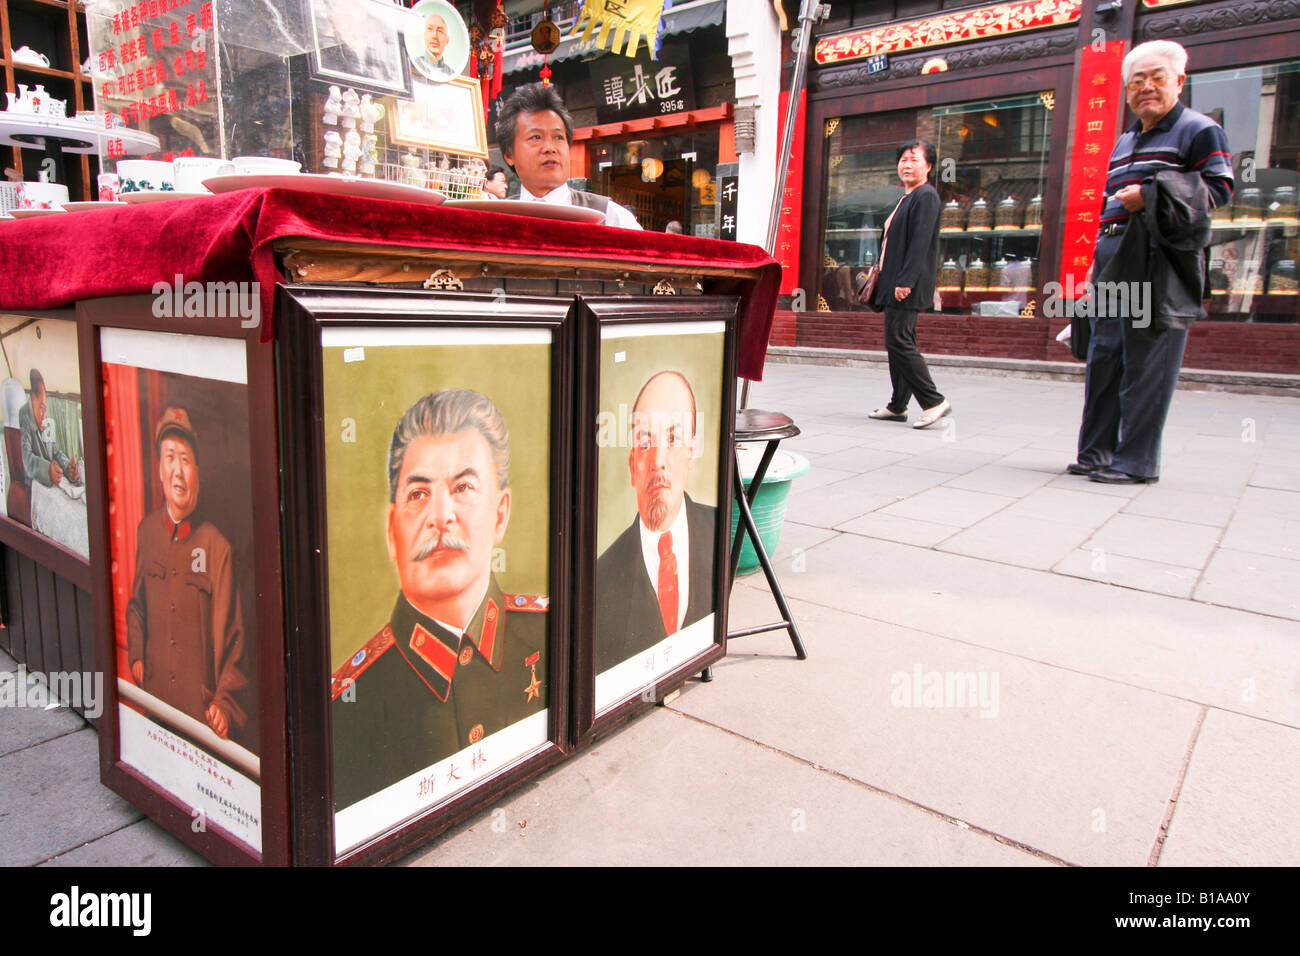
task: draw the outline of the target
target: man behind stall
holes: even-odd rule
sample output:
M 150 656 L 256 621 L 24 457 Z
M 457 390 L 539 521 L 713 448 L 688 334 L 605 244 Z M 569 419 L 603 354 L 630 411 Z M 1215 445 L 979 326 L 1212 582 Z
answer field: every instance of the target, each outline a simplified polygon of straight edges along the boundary
M 572 120 L 557 92 L 551 86 L 535 83 L 519 87 L 501 107 L 497 127 L 497 139 L 505 161 L 512 166 L 521 182 L 519 200 L 562 205 L 582 206 L 599 210 L 605 214 L 605 224 L 633 229 L 642 228 L 630 211 L 606 197 L 573 189 L 568 184 L 570 164 L 569 152 L 572 141 Z

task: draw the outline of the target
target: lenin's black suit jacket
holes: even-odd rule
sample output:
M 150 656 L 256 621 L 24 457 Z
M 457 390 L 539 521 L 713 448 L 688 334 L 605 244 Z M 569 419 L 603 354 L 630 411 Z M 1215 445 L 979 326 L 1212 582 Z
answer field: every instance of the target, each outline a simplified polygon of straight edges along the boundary
M 635 520 L 598 559 L 596 579 L 597 673 L 602 672 L 667 638 L 654 588 L 645 567 L 638 527 L 639 520 Z M 714 552 L 716 508 L 695 503 L 687 495 L 684 500 L 689 540 L 689 585 L 688 606 L 683 627 L 699 621 L 713 611 Z

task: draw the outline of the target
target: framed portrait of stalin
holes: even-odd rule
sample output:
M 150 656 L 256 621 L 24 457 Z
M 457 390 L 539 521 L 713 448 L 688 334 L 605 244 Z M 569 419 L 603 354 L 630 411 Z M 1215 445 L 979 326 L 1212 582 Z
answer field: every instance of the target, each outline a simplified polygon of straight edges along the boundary
M 330 322 L 305 291 L 294 296 L 318 321 L 320 423 L 317 427 L 322 471 L 324 632 L 321 702 L 327 713 L 334 859 L 345 858 L 466 800 L 494 781 L 556 748 L 564 692 L 563 661 L 556 659 L 557 586 L 564 585 L 563 562 L 556 560 L 557 457 L 554 445 L 568 430 L 556 423 L 552 399 L 567 303 L 545 300 L 511 303 L 491 313 L 491 297 L 412 294 L 394 299 L 391 289 L 385 296 L 383 322 Z M 350 314 L 362 316 L 379 301 L 356 292 Z M 409 320 L 393 323 L 393 307 L 410 309 Z

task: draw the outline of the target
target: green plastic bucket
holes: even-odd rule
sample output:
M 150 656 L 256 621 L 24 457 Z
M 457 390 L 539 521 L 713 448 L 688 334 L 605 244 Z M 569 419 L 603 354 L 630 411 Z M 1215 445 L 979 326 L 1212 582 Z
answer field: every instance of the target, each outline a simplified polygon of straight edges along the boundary
M 778 546 L 786 512 L 787 502 L 793 480 L 807 473 L 811 466 L 806 458 L 796 453 L 778 449 L 770 464 L 752 509 L 756 526 L 766 551 L 771 556 Z M 738 444 L 737 464 L 747 489 L 758 466 L 766 442 Z M 761 565 L 748 533 L 742 541 L 738 575 L 750 574 L 760 569 Z M 740 519 L 739 507 L 733 501 L 731 525 L 732 542 Z

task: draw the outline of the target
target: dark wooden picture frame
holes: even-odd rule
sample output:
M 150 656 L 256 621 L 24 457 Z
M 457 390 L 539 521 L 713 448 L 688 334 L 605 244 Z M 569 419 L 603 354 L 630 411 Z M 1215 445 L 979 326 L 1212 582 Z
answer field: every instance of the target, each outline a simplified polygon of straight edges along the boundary
M 6 513 L 0 513 L 0 544 L 13 549 L 81 590 L 90 592 L 90 559 L 79 554 L 52 538 Z M 71 309 L 45 311 L 17 310 L 5 314 L 25 319 L 22 325 L 35 325 L 48 320 L 68 323 L 76 331 L 76 313 Z M 14 471 L 8 468 L 4 491 L 11 496 L 9 485 L 14 481 Z M 82 386 L 82 434 L 86 431 L 85 418 L 85 390 Z M 85 443 L 80 463 L 83 473 L 85 469 Z M 77 356 L 72 360 L 79 364 L 79 339 L 76 346 Z M 26 390 L 29 383 L 20 379 Z M 83 474 L 83 481 L 92 480 Z M 8 454 L 7 449 L 0 454 Z
M 393 859 L 474 812 L 570 753 L 570 613 L 571 573 L 574 308 L 565 298 L 294 285 L 279 290 L 281 325 L 279 352 L 282 468 L 298 480 L 285 483 L 285 573 L 291 660 L 295 661 L 289 687 L 294 743 L 294 863 L 310 865 L 378 863 Z M 325 433 L 325 379 L 322 332 L 331 329 L 376 331 L 429 330 L 547 330 L 550 335 L 550 455 L 547 559 L 549 592 L 546 682 L 547 742 L 466 789 L 459 790 L 403 819 L 386 822 L 372 836 L 338 852 L 335 839 L 334 756 L 330 588 Z M 438 381 L 429 382 L 429 392 L 440 390 Z M 391 415 L 395 424 L 403 409 L 395 409 Z
M 201 349 L 202 339 L 225 338 L 242 343 L 246 374 L 247 420 L 237 432 L 246 429 L 250 499 L 248 503 L 255 598 L 243 611 L 243 622 L 257 643 L 256 696 L 259 747 L 260 853 L 219 825 L 220 816 L 190 802 L 122 760 L 113 593 L 112 562 L 105 558 L 91 578 L 96 657 L 105 674 L 105 711 L 99 725 L 101 780 L 172 834 L 219 865 L 287 865 L 290 861 L 288 734 L 284 694 L 285 668 L 279 522 L 252 519 L 279 512 L 280 471 L 276 455 L 275 373 L 272 349 L 258 343 L 259 329 L 243 327 L 239 319 L 157 318 L 152 295 L 81 301 L 77 306 L 86 448 L 92 478 L 87 488 L 91 553 L 108 555 L 110 542 L 108 449 L 105 435 L 104 380 L 101 332 L 109 328 L 195 337 L 194 346 Z
M 396 23 L 407 14 L 404 6 L 392 0 L 396 9 L 392 13 L 393 25 L 383 24 L 378 17 L 367 16 L 371 29 L 383 35 L 388 57 L 379 57 L 377 61 L 395 63 L 400 79 L 393 77 L 391 82 L 362 73 L 367 66 L 354 58 L 355 54 L 348 50 L 342 59 L 336 51 L 334 46 L 322 47 L 322 41 L 341 38 L 323 35 L 322 30 L 332 16 L 335 5 L 343 9 L 350 3 L 352 13 L 370 8 L 370 0 L 363 6 L 354 0 L 304 0 L 308 36 L 310 40 L 309 63 L 312 80 L 379 96 L 396 96 L 403 99 L 410 98 L 412 91 L 410 62 L 405 52 L 403 34 Z
M 582 314 L 579 368 L 590 370 L 579 386 L 580 425 L 575 437 L 578 474 L 578 514 L 586 517 L 575 529 L 575 565 L 578 570 L 574 621 L 576 640 L 574 735 L 581 747 L 666 698 L 689 678 L 725 655 L 729 585 L 730 519 L 736 386 L 738 299 L 724 296 L 672 296 L 638 297 L 578 297 Z M 717 426 L 716 462 L 717 496 L 712 562 L 713 643 L 648 680 L 640 691 L 597 710 L 596 690 L 598 658 L 598 514 L 600 507 L 600 415 L 611 410 L 601 409 L 602 328 L 662 326 L 667 337 L 673 324 L 720 322 L 723 333 L 722 361 L 717 369 L 718 408 L 697 410 Z M 636 392 L 627 395 L 626 406 L 631 413 Z

